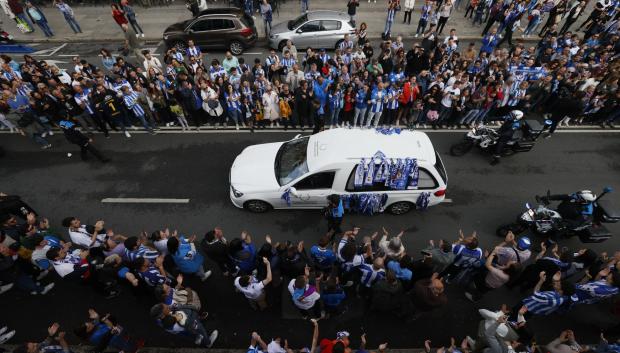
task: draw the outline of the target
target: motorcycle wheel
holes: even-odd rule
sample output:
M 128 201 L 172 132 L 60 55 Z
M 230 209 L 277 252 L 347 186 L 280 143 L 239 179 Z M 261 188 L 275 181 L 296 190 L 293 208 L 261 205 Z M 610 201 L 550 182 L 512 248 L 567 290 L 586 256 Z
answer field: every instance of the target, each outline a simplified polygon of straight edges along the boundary
M 499 226 L 496 231 L 496 235 L 500 237 L 505 238 L 508 232 L 511 231 L 516 235 L 518 235 L 524 231 L 523 227 L 519 224 L 511 223 L 512 224 L 507 224 Z
M 470 141 L 467 140 L 460 143 L 454 144 L 456 145 L 451 146 L 450 150 L 450 154 L 453 156 L 458 156 L 456 157 L 462 156 L 468 152 L 470 151 L 474 144 Z

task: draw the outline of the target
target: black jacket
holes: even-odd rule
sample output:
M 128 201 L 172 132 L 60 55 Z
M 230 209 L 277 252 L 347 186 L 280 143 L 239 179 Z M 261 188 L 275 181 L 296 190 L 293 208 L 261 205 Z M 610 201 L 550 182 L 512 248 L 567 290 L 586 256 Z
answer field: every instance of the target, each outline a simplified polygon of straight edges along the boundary
M 89 138 L 84 135 L 78 130 L 74 127 L 67 129 L 63 129 L 63 132 L 67 140 L 72 143 L 82 147 L 88 145 L 89 141 Z

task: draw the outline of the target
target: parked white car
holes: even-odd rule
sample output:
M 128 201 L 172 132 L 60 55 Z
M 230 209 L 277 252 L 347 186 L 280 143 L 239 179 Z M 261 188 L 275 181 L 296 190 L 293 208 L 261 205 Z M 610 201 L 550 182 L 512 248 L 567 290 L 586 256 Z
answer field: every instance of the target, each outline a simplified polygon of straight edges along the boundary
M 326 197 L 331 194 L 345 195 L 381 193 L 387 195 L 385 209 L 394 214 L 403 214 L 416 207 L 416 202 L 422 192 L 428 193 L 428 206 L 437 205 L 444 200 L 447 186 L 447 175 L 439 155 L 434 149 L 429 137 L 423 132 L 404 130 L 398 134 L 382 134 L 373 129 L 351 129 L 337 128 L 309 136 L 297 136 L 290 141 L 254 145 L 246 148 L 236 158 L 230 170 L 230 199 L 235 206 L 254 212 L 265 212 L 271 209 L 321 209 L 327 205 Z M 361 188 L 355 186 L 356 170 L 363 157 L 367 161 L 380 150 L 388 159 L 416 158 L 419 169 L 418 186 L 409 186 L 403 190 L 393 190 L 379 183 Z M 281 196 L 288 192 L 290 196 L 290 202 Z

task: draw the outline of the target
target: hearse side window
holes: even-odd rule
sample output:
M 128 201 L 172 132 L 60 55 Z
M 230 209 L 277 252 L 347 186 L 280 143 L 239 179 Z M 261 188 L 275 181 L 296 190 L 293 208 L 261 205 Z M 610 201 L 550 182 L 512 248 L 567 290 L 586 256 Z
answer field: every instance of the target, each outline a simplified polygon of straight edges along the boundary
M 379 183 L 375 183 L 371 186 L 364 186 L 358 189 L 354 188 L 355 172 L 358 166 L 355 166 L 351 172 L 345 188 L 347 192 L 362 192 L 375 191 L 373 192 L 382 191 L 401 191 L 399 190 L 394 190 L 386 187 L 384 182 Z M 438 184 L 433 176 L 429 171 L 424 168 L 419 167 L 419 171 L 418 188 L 408 188 L 408 190 L 421 190 L 434 189 L 438 187 Z

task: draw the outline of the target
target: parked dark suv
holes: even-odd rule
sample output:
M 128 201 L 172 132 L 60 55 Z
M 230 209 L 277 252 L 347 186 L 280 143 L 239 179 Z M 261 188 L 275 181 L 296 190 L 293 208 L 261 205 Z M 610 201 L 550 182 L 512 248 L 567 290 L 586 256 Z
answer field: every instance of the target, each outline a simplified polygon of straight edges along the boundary
M 238 55 L 242 53 L 244 49 L 254 45 L 258 37 L 256 28 L 252 17 L 246 15 L 241 9 L 235 8 L 217 8 L 202 11 L 197 17 L 171 25 L 164 31 L 163 38 L 168 48 L 175 47 L 184 51 L 187 47 L 188 40 L 193 40 L 196 45 L 204 49 L 229 49 L 234 55 Z

